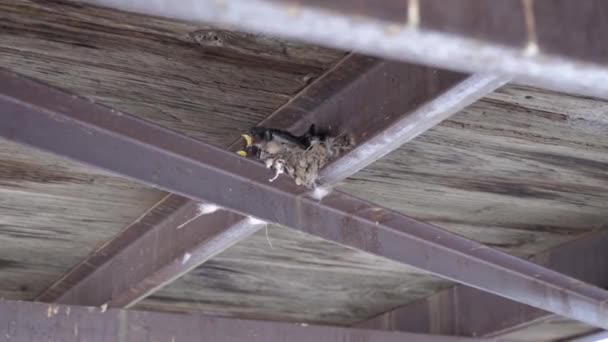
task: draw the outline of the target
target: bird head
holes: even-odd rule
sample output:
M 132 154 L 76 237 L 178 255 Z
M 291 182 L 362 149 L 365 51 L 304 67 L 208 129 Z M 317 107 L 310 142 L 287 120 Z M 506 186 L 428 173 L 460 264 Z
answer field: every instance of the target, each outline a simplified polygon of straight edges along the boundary
M 243 157 L 255 157 L 259 155 L 259 146 L 258 148 L 259 141 L 259 137 L 255 135 L 251 134 L 243 134 L 242 136 L 245 141 L 245 147 L 241 150 L 237 151 L 237 155 L 238 154 Z
M 246 140 L 249 145 L 258 146 L 263 143 L 269 141 L 273 139 L 272 130 L 267 128 L 261 127 L 254 127 L 249 130 L 248 134 L 244 134 L 243 136 Z
M 272 135 L 271 130 L 263 127 L 252 127 L 247 134 L 242 134 L 242 136 L 245 141 L 245 147 L 243 150 L 236 152 L 240 155 L 246 157 L 258 153 L 258 150 L 264 146 L 268 141 L 272 140 Z

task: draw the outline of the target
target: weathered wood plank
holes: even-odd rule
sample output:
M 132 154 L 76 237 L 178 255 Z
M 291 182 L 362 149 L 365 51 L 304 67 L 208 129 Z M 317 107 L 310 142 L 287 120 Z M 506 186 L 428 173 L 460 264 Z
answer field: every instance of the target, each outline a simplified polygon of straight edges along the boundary
M 608 130 L 608 101 L 604 101 L 591 98 L 582 97 L 514 84 L 488 95 L 487 99 L 510 103 L 520 106 L 527 109 L 538 110 L 551 113 L 563 114 L 568 120 L 568 125 L 579 131 L 594 134 L 605 135 Z M 607 144 L 605 140 L 602 141 Z
M 503 178 L 499 184 L 497 177 L 495 190 L 502 184 L 520 185 L 521 189 L 533 190 L 523 192 L 531 208 L 524 210 L 519 206 L 512 208 L 506 205 L 499 211 L 495 210 L 494 216 L 512 220 L 522 213 L 536 214 L 527 225 L 516 231 L 507 226 L 502 228 L 489 226 L 476 232 L 462 224 L 464 233 L 478 239 L 488 238 L 493 233 L 509 232 L 510 238 L 498 235 L 494 243 L 499 243 L 505 248 L 523 255 L 532 254 L 545 246 L 557 245 L 556 249 L 561 249 L 560 242 L 571 239 L 566 228 L 570 227 L 585 230 L 606 229 L 601 216 L 606 204 L 604 193 L 608 174 L 602 164 L 606 162 L 605 153 L 608 142 L 606 138 L 608 118 L 608 102 L 584 98 L 516 85 L 511 85 L 487 96 L 488 104 L 483 108 L 502 107 L 500 124 L 495 117 L 488 122 L 476 121 L 471 114 L 464 123 L 463 115 L 455 117 L 456 121 L 445 123 L 450 127 L 462 126 L 462 130 L 483 131 L 486 136 L 492 132 L 498 140 L 503 135 L 508 146 L 517 143 L 517 149 L 525 153 L 514 153 L 512 149 L 507 149 L 500 154 L 495 153 L 496 157 L 508 159 L 493 173 Z M 532 324 L 528 327 L 500 336 L 506 340 L 521 341 L 550 341 L 561 340 L 591 332 L 594 328 L 578 322 L 559 318 L 552 318 L 539 324 Z M 491 165 L 494 158 L 490 159 L 484 158 L 483 163 L 471 163 L 475 170 L 482 169 L 481 185 L 491 170 L 483 164 Z M 554 203 L 555 208 L 541 207 L 533 203 L 536 196 Z M 433 319 L 432 328 L 448 332 L 448 326 L 441 327 L 441 319 Z M 554 221 L 564 220 L 564 225 L 544 226 L 534 222 Z M 445 317 L 447 323 L 453 318 L 460 322 L 460 317 L 444 316 L 447 308 L 437 311 L 438 317 Z M 526 248 L 518 250 L 517 243 L 537 246 L 526 254 Z M 516 163 L 509 163 L 508 158 L 526 166 L 532 170 L 517 172 L 523 168 Z M 435 296 L 425 300 L 429 303 L 439 303 L 440 297 Z M 493 117 L 496 110 L 488 109 L 484 117 Z M 472 182 L 458 176 L 453 178 L 467 184 Z M 488 137 L 477 137 L 480 146 Z M 537 150 L 551 149 L 552 154 L 542 153 Z M 533 233 L 537 240 L 525 242 Z M 510 246 L 503 244 L 510 239 L 516 242 Z M 473 221 L 479 213 L 475 211 L 469 219 Z M 454 174 L 454 166 L 444 165 L 449 170 Z M 455 329 L 473 328 L 465 324 L 467 328 L 459 326 Z M 425 325 L 425 319 L 421 317 L 420 324 Z M 547 124 L 546 120 L 556 121 L 552 124 Z M 546 196 L 556 194 L 554 199 Z M 476 186 L 473 191 L 482 191 Z M 411 326 L 412 322 L 402 322 Z M 510 170 L 511 176 L 504 173 Z M 489 155 L 491 150 L 485 149 Z
M 529 255 L 562 242 L 581 232 L 604 228 L 606 142 L 605 102 L 569 97 L 511 85 L 408 146 L 347 182 L 346 189 L 384 200 L 386 204 L 519 255 Z M 292 91 L 306 84 L 321 64 L 328 65 L 339 54 L 318 49 L 311 50 L 269 39 L 215 31 L 191 25 L 79 7 L 54 2 L 0 1 L 0 65 L 107 104 L 154 120 L 172 128 L 213 143 L 230 142 L 240 132 L 290 97 Z M 285 237 L 276 237 L 277 228 L 270 229 L 271 249 L 263 233 L 209 264 L 212 268 L 200 269 L 141 305 L 168 310 L 201 309 L 226 315 L 296 320 L 350 322 L 430 293 L 442 284 L 410 270 L 395 271 L 383 261 L 344 256 L 359 261 L 353 265 L 340 257 L 345 251 L 311 245 L 309 254 L 300 251 L 313 242 L 301 237 L 292 242 L 294 232 L 286 230 Z M 75 251 L 104 240 L 104 233 L 87 233 L 82 244 L 56 245 L 48 240 L 22 258 L 18 267 L 10 257 L 1 264 L 13 273 L 5 279 L 12 289 L 6 296 L 18 296 L 20 286 L 29 294 L 31 285 L 44 281 L 52 274 L 60 274 L 70 262 L 59 254 Z M 90 188 L 74 190 L 62 183 L 46 183 L 42 191 L 68 197 L 64 206 L 44 208 L 44 215 L 25 210 L 13 219 L 30 216 L 64 225 L 69 207 Z M 29 165 L 26 171 L 3 171 L 22 173 L 24 178 L 40 178 Z M 32 270 L 22 278 L 14 270 L 26 264 Z M 290 243 L 295 246 L 277 252 L 277 245 Z M 61 182 L 62 174 L 44 176 Z M 2 244 L 2 256 L 12 254 Z M 99 227 L 111 217 L 98 218 Z M 17 234 L 35 234 L 24 229 Z M 45 197 L 36 195 L 36 201 L 44 201 Z M 8 245 L 20 246 L 12 239 Z M 318 265 L 306 266 L 314 259 Z M 270 301 L 277 292 L 279 300 Z M 29 196 L 20 205 L 27 206 Z M 31 263 L 25 259 L 37 255 Z
M 368 199 L 398 210 L 519 256 L 529 256 L 557 245 L 588 231 L 608 228 L 605 222 L 605 213 L 608 206 L 608 138 L 602 129 L 589 129 L 601 118 L 601 109 L 606 103 L 588 99 L 552 96 L 532 102 L 526 107 L 517 104 L 498 101 L 497 97 L 517 91 L 521 95 L 522 88 L 507 86 L 489 99 L 478 102 L 353 177 L 343 185 L 342 189 L 355 194 L 366 194 Z M 586 104 L 580 108 L 599 108 L 595 110 L 573 111 L 576 103 Z M 524 96 L 540 97 L 541 93 L 529 88 Z M 570 109 L 558 111 L 560 104 L 571 102 Z
M 259 68 L 260 59 L 268 59 L 272 62 L 262 63 L 262 71 L 279 59 L 294 61 L 293 82 L 298 86 L 305 85 L 320 65 L 327 66 L 342 54 L 319 49 L 306 49 L 295 44 L 281 43 L 270 39 L 225 33 L 217 39 L 233 42 L 223 46 L 214 46 L 214 31 L 205 31 L 185 25 L 157 20 L 143 21 L 136 16 L 103 11 L 90 13 L 88 8 L 71 8 L 59 3 L 25 3 L 25 10 L 16 14 L 15 6 L 5 6 L 4 14 L 11 13 L 18 15 L 15 25 L 13 32 L 0 31 L 6 33 L 0 47 L 0 62 L 12 69 L 91 98 L 96 101 L 139 115 L 205 140 L 220 144 L 232 139 L 263 113 L 288 97 L 291 88 L 297 87 L 288 83 L 278 97 L 272 94 L 272 84 L 277 84 L 276 71 L 267 70 L 261 89 L 241 89 L 235 70 L 248 67 Z M 290 243 L 289 233 L 280 244 L 290 246 L 279 253 L 275 250 L 269 257 L 261 252 L 262 265 L 252 269 L 253 274 L 259 274 L 268 293 L 276 286 L 285 288 L 279 303 L 288 310 L 293 296 L 299 306 L 305 305 L 312 292 L 308 292 L 298 297 L 288 292 L 289 284 L 299 281 L 314 290 L 314 284 L 305 284 L 306 279 L 328 278 L 325 288 L 334 289 L 328 294 L 353 293 L 350 297 L 341 295 L 337 301 L 331 302 L 330 295 L 320 296 L 322 300 L 314 302 L 320 312 L 338 322 L 350 322 L 402 303 L 401 292 L 402 278 L 411 279 L 411 286 L 424 281 L 403 270 L 397 280 L 389 271 L 374 272 L 372 267 L 385 261 L 368 261 L 370 280 L 361 282 L 358 275 L 360 267 L 348 271 L 353 251 L 335 250 L 333 245 L 303 237 Z M 311 255 L 316 255 L 317 263 L 333 265 L 330 269 L 344 269 L 330 277 L 333 272 L 322 271 L 316 277 L 314 268 L 294 274 L 285 271 L 276 281 L 263 275 L 269 261 L 292 260 L 291 265 L 306 265 Z M 181 57 L 171 63 L 178 69 L 158 75 L 156 69 L 150 70 L 170 49 L 178 49 Z M 224 67 L 231 73 L 212 87 L 208 86 L 216 75 L 198 64 L 210 63 Z M 231 105 L 227 99 L 254 104 L 260 114 L 250 112 L 242 108 L 222 109 Z M 226 279 L 231 280 L 241 274 L 244 266 L 237 265 L 221 268 Z M 257 244 L 268 245 L 263 235 L 253 240 L 246 259 L 252 259 L 258 249 Z M 87 41 L 96 44 L 97 50 L 93 51 L 71 42 L 90 35 Z M 230 57 L 235 61 L 253 64 L 244 66 L 225 63 L 212 53 Z M 370 298 L 358 304 L 348 303 L 360 295 L 357 293 L 369 293 Z M 430 285 L 428 290 L 412 290 L 410 295 L 417 297 L 431 293 L 434 287 Z M 48 33 L 43 32 L 49 25 L 57 30 L 58 37 L 47 38 Z M 315 310 L 305 316 L 306 320 L 323 320 Z M 191 39 L 206 44 L 205 48 L 181 41 Z M 261 284 L 255 281 L 247 294 L 252 295 Z M 301 319 L 302 311 L 289 314 L 286 318 Z M 48 257 L 49 253 L 42 243 L 42 255 Z M 170 299 L 173 305 L 179 305 L 180 298 Z M 133 57 L 137 63 L 121 64 Z M 278 303 L 274 301 L 268 304 L 271 311 Z M 383 297 L 379 304 L 375 305 L 375 297 Z M 292 266 L 288 264 L 278 269 L 289 270 Z M 207 52 L 211 57 L 197 59 L 199 54 L 204 57 Z M 231 290 L 227 290 L 223 297 L 230 297 Z M 118 48 L 126 50 L 124 54 L 117 52 Z M 255 58 L 254 62 L 248 62 L 246 58 Z M 301 248 L 309 252 L 298 254 Z M 25 17 L 35 11 L 33 18 Z M 317 251 L 317 243 L 324 247 Z M 297 78 L 305 77 L 303 84 Z M 156 61 L 146 64 L 141 61 Z M 62 273 L 63 269 L 51 273 Z M 356 310 L 348 309 L 352 304 Z M 327 308 L 325 303 L 333 303 Z M 90 58 L 97 62 L 89 63 Z M 345 253 L 349 256 L 340 258 Z
M 241 131 L 260 121 L 321 73 L 343 54 L 331 50 L 311 47 L 245 34 L 232 33 L 221 30 L 84 6 L 62 1 L 31 1 L 1 0 L 0 5 L 0 66 L 40 80 L 121 110 L 148 118 L 166 126 L 212 143 L 224 146 L 233 141 Z
M 348 341 L 393 342 L 409 341 L 426 342 L 493 342 L 491 340 L 390 332 L 326 326 L 312 326 L 271 322 L 238 320 L 203 316 L 199 314 L 186 315 L 140 312 L 131 310 L 109 309 L 79 306 L 53 305 L 29 302 L 3 301 L 0 305 L 0 332 L 3 341 L 23 342 L 28 341 L 82 341 L 113 342 L 118 341 L 141 342 L 177 341 L 184 342 L 210 341 L 219 342 L 249 342 L 254 341 L 277 342 L 343 342 Z
M 608 184 L 605 168 L 608 141 L 600 132 L 588 131 L 580 123 L 598 115 L 604 102 L 575 97 L 562 97 L 532 89 L 508 86 L 467 109 L 348 180 L 341 188 L 437 224 L 472 238 L 521 256 L 532 255 L 594 229 L 605 229 L 604 213 L 608 203 L 604 194 Z M 448 284 L 413 270 L 405 270 L 384 261 L 353 254 L 320 241 L 316 245 L 291 230 L 273 227 L 269 232 L 272 249 L 262 232 L 233 248 L 141 303 L 140 308 L 173 311 L 189 311 L 196 310 L 228 316 L 317 322 L 326 321 L 344 324 L 389 308 L 421 298 Z M 523 107 L 502 101 L 497 97 L 515 92 L 538 99 Z M 560 113 L 561 101 L 570 103 L 570 108 L 599 108 L 577 112 Z
M 263 230 L 226 251 L 185 276 L 136 305 L 140 309 L 183 312 L 196 311 L 222 316 L 331 324 L 349 324 L 382 312 L 404 303 L 430 295 L 440 288 L 444 283 L 431 276 L 387 260 L 336 245 L 294 230 L 271 225 L 267 232 Z
M 77 164 L 0 139 L 0 285 L 0 297 L 15 299 L 30 299 L 93 250 L 96 244 L 103 242 L 122 229 L 125 224 L 144 211 L 158 200 L 159 192 L 102 172 L 85 168 Z
M 571 338 L 588 334 L 597 331 L 597 329 L 582 323 L 571 320 L 558 318 L 555 318 L 502 336 L 500 338 L 506 341 L 521 342 L 542 342 L 567 341 Z
M 201 26 L 95 8 L 62 1 L 32 1 L 0 0 L 0 66 L 56 86 L 98 102 L 145 118 L 205 141 L 225 146 L 236 139 L 239 134 L 264 118 L 345 54 L 340 52 L 251 35 L 235 33 Z M 29 300 L 76 264 L 94 248 L 126 226 L 163 196 L 161 192 L 9 143 L 0 143 L 0 282 L 0 297 Z

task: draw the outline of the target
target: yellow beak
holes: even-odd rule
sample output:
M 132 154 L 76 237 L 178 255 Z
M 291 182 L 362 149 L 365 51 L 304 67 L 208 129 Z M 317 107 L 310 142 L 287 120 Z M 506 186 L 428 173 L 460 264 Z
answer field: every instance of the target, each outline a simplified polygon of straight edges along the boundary
M 237 154 L 243 157 L 247 157 L 247 152 L 246 152 L 242 150 L 239 151 L 235 153 L 237 153 Z
M 253 140 L 251 136 L 247 134 L 242 134 L 242 136 L 246 141 L 247 144 L 246 147 L 250 147 L 252 144 Z

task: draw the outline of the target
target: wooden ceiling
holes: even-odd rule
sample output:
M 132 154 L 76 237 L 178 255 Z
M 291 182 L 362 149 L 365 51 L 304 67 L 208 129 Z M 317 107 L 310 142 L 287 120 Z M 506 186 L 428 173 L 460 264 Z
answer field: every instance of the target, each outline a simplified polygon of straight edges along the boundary
M 607 229 L 605 217 L 608 207 L 608 102 L 509 84 L 343 182 L 340 189 L 439 226 L 514 255 L 528 257 L 593 231 Z M 0 66 L 219 146 L 228 146 L 244 131 L 264 119 L 345 56 L 343 52 L 274 39 L 83 6 L 67 2 L 0 0 Z M 139 309 L 166 311 L 201 311 L 215 315 L 349 325 L 431 294 L 451 284 L 416 270 L 282 227 L 272 226 L 227 251 L 138 304 Z M 31 300 L 164 196 L 162 192 L 28 148 L 0 140 L 0 298 Z M 579 328 L 563 328 L 563 334 L 543 337 L 546 341 L 582 332 Z M 542 340 L 532 333 L 516 336 L 521 340 Z

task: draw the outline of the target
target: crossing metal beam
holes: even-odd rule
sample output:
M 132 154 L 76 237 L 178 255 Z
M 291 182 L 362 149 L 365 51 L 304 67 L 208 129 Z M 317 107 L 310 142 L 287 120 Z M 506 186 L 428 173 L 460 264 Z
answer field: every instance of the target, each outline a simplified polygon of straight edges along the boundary
M 275 342 L 344 342 L 348 341 L 391 342 L 411 341 L 428 342 L 480 342 L 489 340 L 390 332 L 323 326 L 314 326 L 286 323 L 241 320 L 210 317 L 192 314 L 188 315 L 98 308 L 10 301 L 0 301 L 0 340 L 15 342 L 48 341 L 84 341 L 115 342 L 119 341 L 140 342 L 165 341 L 170 342 L 197 342 L 201 341 L 226 342 L 250 342 L 254 341 Z
M 261 123 L 265 126 L 304 132 L 313 122 L 320 127 L 349 131 L 358 143 L 352 152 L 339 159 L 323 170 L 322 178 L 325 183 L 334 183 L 344 179 L 505 83 L 505 79 L 489 75 L 477 75 L 469 76 L 458 73 L 402 63 L 381 61 L 374 58 L 351 54 Z M 250 223 L 246 217 L 224 210 L 219 210 L 209 203 L 190 200 L 181 196 L 172 194 L 165 198 L 110 241 L 94 252 L 37 297 L 39 301 L 79 305 L 108 305 L 114 307 L 130 307 L 149 294 L 162 287 L 259 230 L 263 225 Z
M 247 216 L 252 223 L 263 221 L 288 226 L 325 239 L 412 266 L 450 280 L 599 327 L 608 328 L 608 291 L 593 286 L 529 262 L 492 249 L 429 224 L 414 220 L 404 215 L 337 191 L 332 192 L 321 199 L 312 197 L 291 180 L 282 177 L 275 183 L 268 183 L 268 171 L 260 164 L 123 113 L 111 110 L 15 75 L 2 73 L 0 77 L 0 105 L 2 116 L 0 123 L 0 136 L 97 167 L 197 200 L 207 201 Z
M 495 295 L 462 285 L 458 285 L 422 300 L 390 311 L 357 325 L 359 327 L 406 331 L 411 332 L 441 334 L 460 336 L 471 336 L 492 337 L 501 336 L 546 321 L 557 318 L 555 314 L 533 307 L 505 299 Z M 604 231 L 590 234 L 533 257 L 531 261 L 555 271 L 601 288 L 608 289 L 608 232 Z

